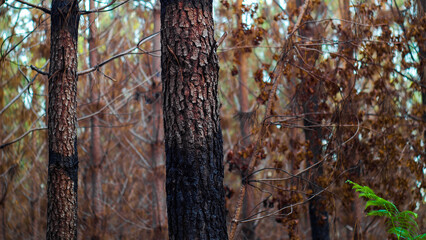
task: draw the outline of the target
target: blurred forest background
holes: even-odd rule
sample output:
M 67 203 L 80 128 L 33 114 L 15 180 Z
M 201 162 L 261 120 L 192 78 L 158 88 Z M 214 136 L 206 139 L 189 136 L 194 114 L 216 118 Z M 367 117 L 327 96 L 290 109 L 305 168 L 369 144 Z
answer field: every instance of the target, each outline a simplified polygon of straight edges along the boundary
M 229 224 L 234 213 L 241 183 L 247 183 L 247 196 L 243 205 L 237 233 L 237 239 L 311 239 L 311 220 L 331 239 L 393 239 L 386 232 L 383 219 L 364 216 L 364 203 L 345 181 L 349 179 L 372 188 L 378 195 L 391 201 L 401 209 L 414 211 L 422 233 L 426 232 L 426 147 L 426 0 L 312 0 L 290 45 L 285 38 L 295 25 L 303 0 L 262 0 L 258 1 L 214 0 L 215 38 L 221 43 L 217 50 L 220 62 L 219 85 L 224 151 L 226 202 Z M 160 21 L 160 2 L 135 0 L 117 1 L 80 0 L 80 10 L 102 8 L 99 12 L 81 15 L 78 42 L 78 94 L 77 98 L 79 171 L 78 230 L 80 239 L 167 239 L 167 226 L 164 182 L 165 178 L 160 66 Z M 40 8 L 50 8 L 50 1 L 30 0 L 26 3 L 19 0 L 0 0 L 0 15 L 0 239 L 41 239 L 45 237 L 47 200 L 46 193 L 48 155 L 47 136 L 47 88 L 50 48 L 50 16 Z M 284 65 L 278 65 L 282 51 L 291 53 Z M 252 173 L 247 168 L 254 152 L 256 163 Z M 255 144 L 260 144 L 261 152 L 254 151 Z M 263 125 L 267 128 L 265 134 L 259 134 Z M 272 98 L 268 97 L 272 88 L 275 94 Z

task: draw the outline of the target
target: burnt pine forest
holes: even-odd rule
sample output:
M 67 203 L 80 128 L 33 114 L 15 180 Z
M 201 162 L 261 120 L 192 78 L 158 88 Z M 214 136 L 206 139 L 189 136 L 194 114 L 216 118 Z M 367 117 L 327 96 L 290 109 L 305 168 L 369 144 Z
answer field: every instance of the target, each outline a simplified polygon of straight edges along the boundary
M 0 239 L 90 239 L 94 240 L 123 239 L 316 240 L 426 239 L 426 0 L 125 0 L 0 0 Z

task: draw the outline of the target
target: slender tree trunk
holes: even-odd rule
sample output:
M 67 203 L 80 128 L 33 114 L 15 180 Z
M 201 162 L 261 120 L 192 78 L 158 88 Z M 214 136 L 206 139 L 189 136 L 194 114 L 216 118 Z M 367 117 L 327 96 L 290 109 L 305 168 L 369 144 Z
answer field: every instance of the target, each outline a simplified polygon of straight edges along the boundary
M 164 133 L 162 120 L 163 116 L 162 110 L 161 83 L 161 57 L 153 57 L 153 72 L 154 74 L 152 92 L 153 90 L 152 116 L 150 126 L 152 126 L 152 141 L 150 145 L 150 155 L 152 162 L 154 180 L 153 183 L 153 194 L 154 198 L 153 200 L 155 212 L 154 217 L 154 232 L 157 237 L 162 236 L 162 232 L 167 228 L 166 203 L 165 182 L 163 146 Z M 161 28 L 161 5 L 160 0 L 157 1 L 154 8 L 154 32 L 159 32 Z M 161 50 L 161 37 L 159 36 L 154 39 L 154 50 Z
M 3 239 L 6 239 L 6 220 L 5 205 L 5 201 L 2 201 L 0 204 L 0 208 L 2 219 L 2 224 L 1 222 L 2 227 L 1 228 L 1 237 L 2 235 Z
M 93 216 L 92 227 L 92 234 L 91 239 L 96 240 L 101 239 L 102 204 L 101 199 L 102 190 L 101 179 L 101 144 L 99 123 L 99 119 L 96 115 L 90 118 L 91 129 L 90 153 L 91 151 L 91 175 L 92 179 L 91 208 Z M 96 49 L 97 45 L 97 36 L 96 17 L 94 13 L 89 14 L 89 65 L 92 67 L 98 64 L 98 53 Z M 100 87 L 99 78 L 99 74 L 97 73 L 89 74 L 90 92 L 90 100 L 92 104 L 95 102 L 99 102 Z M 90 0 L 90 9 L 95 9 L 94 0 Z
M 51 10 L 51 44 L 49 78 L 48 126 L 49 152 L 49 161 L 47 191 L 48 200 L 47 213 L 47 239 L 77 239 L 77 199 L 78 177 L 78 161 L 77 152 L 76 120 L 77 73 L 77 43 L 79 16 L 78 11 L 78 2 L 71 0 L 53 0 Z
M 351 25 L 350 0 L 340 0 L 339 3 L 341 18 L 350 21 L 344 24 L 344 29 L 340 38 L 342 43 L 339 47 L 339 52 L 349 57 L 349 59 L 353 59 L 355 50 L 352 44 L 347 41 L 353 40 Z M 354 116 L 358 112 L 358 108 L 352 96 L 354 92 L 356 78 L 353 74 L 348 72 L 343 80 L 346 81 L 344 89 L 344 96 L 345 100 L 343 102 L 343 114 L 345 115 L 343 124 L 350 124 L 357 121 Z M 361 226 L 363 213 L 363 209 L 360 197 L 355 196 L 352 204 L 353 222 L 350 223 L 354 230 L 352 234 L 354 238 L 361 239 L 362 228 Z M 358 161 L 356 149 L 349 149 L 344 153 L 344 157 L 348 159 L 350 163 L 355 167 Z M 355 179 L 360 179 L 360 172 L 357 168 L 352 175 Z M 337 135 L 339 139 L 339 143 L 343 142 L 343 132 L 339 130 Z M 351 64 L 345 61 L 343 64 L 347 65 Z M 351 69 L 351 66 L 343 68 L 346 69 Z M 358 140 L 354 139 L 355 143 Z
M 225 201 L 223 183 L 224 172 L 223 163 L 223 143 L 219 117 L 218 86 L 218 74 L 219 68 L 214 37 L 212 9 L 212 0 L 191 1 L 187 0 L 162 0 L 161 5 L 162 39 L 162 73 L 164 104 L 163 103 L 166 152 L 166 175 L 167 207 L 170 239 L 227 239 L 225 211 Z
M 39 203 L 39 193 L 37 192 L 38 193 L 31 192 L 30 197 L 30 217 L 31 225 L 30 227 L 31 239 L 35 239 L 33 240 L 39 239 L 39 235 L 38 230 L 39 225 L 38 222 L 39 220 L 37 212 L 41 211 L 40 210 Z M 37 182 L 34 182 L 32 183 L 33 189 L 34 192 L 37 188 Z
M 421 86 L 421 88 L 423 111 L 422 119 L 423 123 L 426 123 L 426 71 L 426 44 L 423 40 L 423 44 L 419 43 L 420 53 L 420 67 L 419 71 Z M 425 18 L 426 10 L 426 0 L 420 0 L 421 4 L 420 16 L 419 21 L 420 21 Z M 424 141 L 426 141 L 426 130 L 425 128 L 423 133 Z M 423 34 L 423 39 L 426 39 L 426 34 L 424 31 Z
M 312 127 L 321 124 L 321 121 L 315 116 L 310 114 L 318 111 L 318 96 L 312 95 L 304 107 L 304 112 L 306 115 L 304 121 L 305 131 L 304 129 L 306 141 L 309 141 L 309 152 L 312 157 L 307 160 L 307 167 L 311 166 L 317 163 L 321 160 L 321 142 L 322 132 L 320 127 Z M 324 199 L 319 195 L 309 201 L 309 214 L 311 226 L 312 240 L 326 240 L 330 239 L 329 230 L 328 213 L 325 208 Z M 321 165 L 313 169 L 315 171 L 310 179 L 311 182 L 316 183 L 315 179 L 324 173 Z M 313 194 L 317 193 L 321 190 L 311 184 L 310 188 L 313 190 Z
M 317 113 L 319 108 L 320 82 L 312 77 L 305 73 L 302 73 L 302 85 L 300 95 L 300 102 L 303 106 L 304 118 L 304 127 L 305 138 L 309 143 L 307 165 L 307 167 L 311 166 L 317 163 L 321 160 L 322 150 L 321 142 L 322 136 L 322 128 L 318 127 L 321 123 L 321 119 Z M 310 217 L 312 240 L 330 240 L 329 231 L 328 212 L 326 211 L 324 201 L 321 196 L 317 196 L 309 201 L 309 215 Z M 306 61 L 310 66 L 314 66 L 316 59 L 317 61 L 318 54 L 311 51 L 303 51 L 302 54 Z M 317 34 L 313 28 L 309 24 L 299 31 L 299 33 L 306 38 L 315 38 Z M 319 166 L 313 169 L 314 172 L 309 180 L 314 183 L 316 179 L 323 174 L 323 169 L 321 163 Z M 321 190 L 311 183 L 310 187 L 314 194 Z M 303 4 L 302 0 L 296 0 L 296 6 L 299 7 Z
M 242 139 L 240 143 L 243 147 L 247 147 L 251 142 L 249 136 L 249 128 L 248 121 L 246 116 L 249 111 L 248 93 L 248 84 L 247 86 L 248 72 L 247 61 L 248 55 L 243 47 L 238 54 L 238 67 L 239 71 L 238 80 L 239 85 L 238 86 L 238 96 L 240 109 L 239 110 L 240 130 Z M 251 211 L 254 207 L 254 193 L 250 188 L 245 196 L 243 203 L 242 210 L 242 217 L 245 218 L 249 217 Z M 254 222 L 249 222 L 242 224 L 242 234 L 243 238 L 249 240 L 253 240 L 256 238 Z M 237 31 L 243 31 L 242 12 L 242 6 L 243 0 L 237 0 Z M 241 177 L 245 178 L 247 174 L 245 171 L 241 173 Z M 243 46 L 247 44 L 244 41 Z M 241 39 L 237 39 L 237 41 L 241 41 Z
M 248 75 L 247 60 L 247 53 L 245 53 L 245 49 L 242 49 L 239 53 L 238 58 L 239 66 L 238 64 L 239 73 L 238 77 L 239 83 L 238 89 L 239 93 L 238 95 L 240 108 L 239 110 L 241 114 L 247 113 L 249 111 L 248 94 L 249 94 L 247 84 Z M 242 117 L 240 119 L 240 129 L 243 140 L 240 142 L 244 145 L 250 144 L 250 139 L 248 138 L 249 134 L 249 127 L 248 129 L 246 118 Z M 243 31 L 242 12 L 242 4 L 243 0 L 237 0 L 237 31 Z M 247 44 L 244 41 L 243 46 Z M 237 41 L 241 41 L 241 39 L 237 39 Z

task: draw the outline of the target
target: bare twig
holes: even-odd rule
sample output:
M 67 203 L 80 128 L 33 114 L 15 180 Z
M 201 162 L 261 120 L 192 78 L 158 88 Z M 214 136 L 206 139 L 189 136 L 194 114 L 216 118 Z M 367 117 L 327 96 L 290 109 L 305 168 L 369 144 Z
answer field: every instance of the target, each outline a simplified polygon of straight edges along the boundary
M 6 57 L 11 52 L 25 40 L 42 24 L 47 21 L 50 17 L 49 17 L 44 20 L 40 22 L 39 23 L 35 28 L 24 37 L 16 44 L 9 50 L 3 55 L 1 52 L 0 61 L 3 61 Z M 2 46 L 3 44 L 6 41 L 3 41 Z M 8 38 L 11 37 L 10 35 Z
M 78 72 L 78 76 L 84 75 L 92 72 L 97 70 L 104 65 L 112 61 L 113 60 L 126 55 L 130 54 L 142 44 L 158 35 L 161 32 L 158 32 L 142 39 L 136 46 L 129 49 L 121 53 L 117 54 L 106 60 L 102 62 L 91 68 Z
M 109 9 L 105 9 L 108 7 L 112 6 L 116 1 L 117 0 L 112 0 L 110 3 L 103 7 L 94 9 L 92 10 L 84 11 L 80 11 L 80 14 L 83 15 L 89 14 L 91 13 L 95 13 L 106 12 L 111 11 L 123 5 L 128 2 L 130 1 L 128 0 L 127 0 Z
M 2 149 L 14 143 L 19 141 L 30 133 L 35 132 L 33 131 L 43 130 L 47 130 L 46 126 L 41 128 L 34 128 L 29 130 L 23 134 L 19 137 L 10 142 L 0 145 L 0 149 Z
M 32 65 L 31 64 L 30 68 L 40 74 L 44 75 L 48 75 L 48 73 L 43 71 L 40 69 Z
M 31 86 L 38 75 L 38 72 L 31 81 L 29 81 L 27 85 L 22 89 L 20 93 L 11 100 L 4 108 L 0 110 L 0 115 L 7 109 L 18 99 L 19 99 L 20 96 Z M 44 64 L 43 68 L 47 65 L 48 61 L 47 61 L 45 65 Z
M 283 68 L 288 59 L 289 53 L 293 48 L 293 37 L 295 32 L 300 26 L 303 17 L 305 13 L 310 1 L 306 0 L 302 8 L 296 24 L 291 32 L 288 36 L 283 48 L 283 51 L 281 56 L 274 71 L 273 85 L 268 97 L 268 101 L 262 123 L 262 126 L 259 132 L 254 150 L 249 160 L 248 173 L 252 173 L 256 165 L 258 153 L 259 153 L 262 147 L 263 138 L 266 134 L 268 128 L 270 124 L 265 121 L 270 117 L 271 110 L 278 83 L 283 71 Z M 234 216 L 230 225 L 229 239 L 234 240 L 238 224 L 243 202 L 246 192 L 248 181 L 244 180 L 242 185 L 240 188 L 240 192 Z
M 224 32 L 224 33 L 220 38 L 217 43 L 216 47 L 218 48 L 223 42 L 227 36 L 227 32 Z
M 21 0 L 14 0 L 18 2 L 26 5 L 40 10 L 48 14 L 51 14 L 51 10 L 47 8 L 40 6 L 35 5 Z

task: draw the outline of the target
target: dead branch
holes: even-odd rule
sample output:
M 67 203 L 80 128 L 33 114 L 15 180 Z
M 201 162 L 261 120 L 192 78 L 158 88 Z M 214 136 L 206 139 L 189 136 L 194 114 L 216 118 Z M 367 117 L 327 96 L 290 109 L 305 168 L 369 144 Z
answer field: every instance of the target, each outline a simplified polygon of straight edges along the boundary
M 130 0 L 127 0 L 111 8 L 106 10 L 106 8 L 107 8 L 113 5 L 116 1 L 117 0 L 112 0 L 110 3 L 103 7 L 94 9 L 93 10 L 83 11 L 78 12 L 82 15 L 84 15 L 92 13 L 98 13 L 111 11 L 123 5 L 129 1 Z
M 269 118 L 274 98 L 280 77 L 281 77 L 283 68 L 288 59 L 289 53 L 293 47 L 293 39 L 295 31 L 299 28 L 303 17 L 310 2 L 310 0 L 306 0 L 302 8 L 296 24 L 294 28 L 285 41 L 282 54 L 280 58 L 274 71 L 273 85 L 268 97 L 268 101 L 262 123 L 262 126 L 259 132 L 254 150 L 249 160 L 248 173 L 252 173 L 256 165 L 258 154 L 263 146 L 261 144 L 265 135 L 270 124 L 266 122 L 266 119 Z M 240 192 L 234 216 L 230 225 L 229 239 L 234 240 L 238 224 L 243 202 L 246 192 L 248 180 L 242 182 L 242 186 L 240 188 Z
M 38 75 L 40 73 L 37 73 L 33 78 L 31 81 L 29 81 L 27 85 L 22 89 L 20 93 L 11 100 L 4 108 L 0 110 L 0 115 L 12 105 L 27 89 L 31 86 Z M 47 61 L 43 68 L 46 66 L 49 61 Z M 19 69 L 22 74 L 23 74 L 21 70 Z M 25 74 L 24 77 L 26 78 Z
M 40 6 L 35 5 L 21 0 L 14 0 L 25 5 L 38 9 L 48 14 L 51 14 L 51 10 L 47 8 Z
M 132 51 L 139 48 L 139 46 L 149 40 L 150 40 L 159 34 L 161 32 L 158 32 L 142 39 L 136 46 L 129 49 L 121 53 L 117 54 L 106 60 L 102 62 L 91 68 L 78 72 L 78 76 L 84 75 L 90 73 L 99 69 L 99 68 L 115 59 L 129 54 L 132 54 Z

